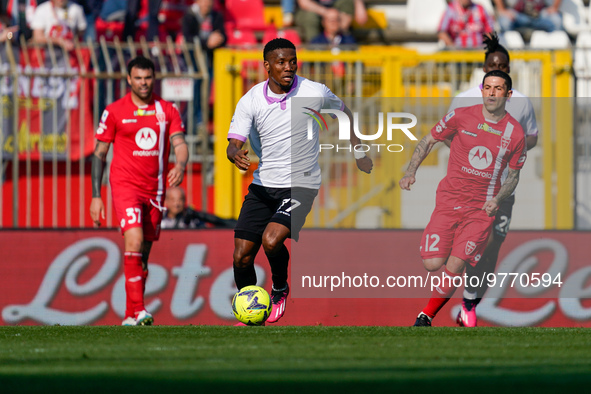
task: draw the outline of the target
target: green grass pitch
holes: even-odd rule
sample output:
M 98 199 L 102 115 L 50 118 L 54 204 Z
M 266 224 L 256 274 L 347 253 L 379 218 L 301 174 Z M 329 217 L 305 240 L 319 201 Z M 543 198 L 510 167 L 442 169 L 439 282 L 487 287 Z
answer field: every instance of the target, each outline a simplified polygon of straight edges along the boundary
M 524 393 L 589 392 L 591 385 L 591 330 L 583 328 L 485 328 L 467 329 L 443 327 L 436 328 L 383 327 L 259 327 L 181 326 L 128 327 L 103 326 L 82 327 L 0 327 L 0 393 L 37 392 L 82 393 L 151 392 L 169 393 L 270 392 L 286 393 L 293 392 L 360 392 L 364 393 L 387 392 L 429 392 Z

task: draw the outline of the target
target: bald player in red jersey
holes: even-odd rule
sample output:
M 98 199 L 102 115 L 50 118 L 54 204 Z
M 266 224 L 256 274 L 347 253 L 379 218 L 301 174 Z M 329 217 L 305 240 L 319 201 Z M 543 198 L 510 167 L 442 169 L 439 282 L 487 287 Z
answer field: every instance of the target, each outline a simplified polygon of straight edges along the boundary
M 91 217 L 96 226 L 100 226 L 101 220 L 105 218 L 105 209 L 101 196 L 101 186 L 105 159 L 112 142 L 113 158 L 110 169 L 110 178 L 114 208 L 125 241 L 124 265 L 126 300 L 126 310 L 123 325 L 152 325 L 153 317 L 144 307 L 144 293 L 148 270 L 148 259 L 153 241 L 157 241 L 159 237 L 166 186 L 177 186 L 182 182 L 188 157 L 188 151 L 184 136 L 184 128 L 177 107 L 152 93 L 155 75 L 152 61 L 143 57 L 137 57 L 129 62 L 127 80 L 131 87 L 130 93 L 105 108 L 96 134 L 97 144 L 93 155 L 91 172 L 93 196 L 90 207 Z M 168 161 L 171 143 L 176 157 L 176 165 L 169 172 Z
M 415 326 L 430 326 L 433 318 L 455 292 L 454 277 L 460 276 L 467 262 L 473 266 L 478 262 L 486 246 L 500 202 L 512 194 L 519 180 L 519 173 L 526 159 L 526 147 L 524 133 L 519 123 L 505 109 L 506 100 L 511 96 L 512 83 L 509 75 L 498 69 L 486 74 L 483 80 L 483 104 L 457 109 L 447 114 L 416 147 L 405 175 L 399 182 L 402 189 L 407 190 L 415 183 L 415 174 L 420 164 L 437 142 L 453 138 L 450 148 L 450 155 L 446 177 L 438 184 L 435 209 L 423 234 L 420 248 L 424 266 L 428 271 L 435 272 L 445 265 L 445 279 L 441 285 L 435 288 L 428 304 L 416 319 Z M 510 167 L 506 181 L 501 185 L 501 175 L 506 166 Z

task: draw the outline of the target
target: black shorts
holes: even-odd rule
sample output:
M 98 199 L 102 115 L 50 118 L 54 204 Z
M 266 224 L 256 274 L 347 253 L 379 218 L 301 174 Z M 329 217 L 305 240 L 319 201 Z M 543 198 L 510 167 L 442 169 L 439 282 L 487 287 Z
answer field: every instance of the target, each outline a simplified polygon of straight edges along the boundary
M 291 232 L 290 237 L 297 241 L 307 215 L 310 211 L 318 190 L 305 188 L 272 188 L 251 184 L 242 206 L 235 229 L 235 238 L 245 239 L 257 243 L 261 243 L 263 234 L 268 223 L 275 222 L 290 228 Z
M 502 242 L 505 240 L 509 227 L 512 215 L 512 209 L 515 202 L 515 196 L 511 195 L 501 202 L 493 224 L 493 236 L 495 240 Z

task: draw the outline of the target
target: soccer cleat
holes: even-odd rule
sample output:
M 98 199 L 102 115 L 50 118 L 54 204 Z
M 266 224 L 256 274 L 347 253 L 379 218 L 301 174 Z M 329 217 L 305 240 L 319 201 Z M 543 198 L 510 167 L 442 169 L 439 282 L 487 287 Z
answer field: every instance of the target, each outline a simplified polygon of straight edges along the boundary
M 124 319 L 122 323 L 122 326 L 136 326 L 137 324 L 136 319 L 132 317 L 128 317 Z
M 465 299 L 462 302 L 462 307 L 457 317 L 456 321 L 459 326 L 464 327 L 477 327 L 476 306 L 473 301 Z
M 431 327 L 432 318 L 431 318 L 424 313 L 422 311 L 418 316 L 413 326 L 416 327 Z
M 137 324 L 135 325 L 144 325 L 148 326 L 153 324 L 154 320 L 151 314 L 144 310 L 137 314 L 137 319 L 136 317 Z
M 269 317 L 266 321 L 270 323 L 275 323 L 284 315 L 287 297 L 289 293 L 289 287 L 287 283 L 285 289 L 279 291 L 272 288 L 271 297 L 272 305 L 272 309 L 271 313 Z

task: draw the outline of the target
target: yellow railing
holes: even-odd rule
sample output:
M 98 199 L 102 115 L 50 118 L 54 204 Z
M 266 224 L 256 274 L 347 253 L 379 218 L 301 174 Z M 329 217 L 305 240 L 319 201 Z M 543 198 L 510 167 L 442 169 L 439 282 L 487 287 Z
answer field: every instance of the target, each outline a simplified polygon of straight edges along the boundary
M 342 51 L 337 54 L 327 51 L 298 50 L 298 58 L 301 64 L 298 74 L 328 85 L 338 96 L 366 97 L 371 96 L 401 98 L 418 97 L 449 98 L 440 105 L 447 106 L 451 97 L 474 84 L 473 71 L 482 67 L 483 51 L 454 51 L 424 54 L 400 47 L 363 47 L 356 51 Z M 572 59 L 570 51 L 520 51 L 511 53 L 512 75 L 522 93 L 534 98 L 541 97 L 537 115 L 540 132 L 539 148 L 542 152 L 541 175 L 544 185 L 542 229 L 570 229 L 574 226 L 573 143 L 573 103 L 567 98 L 573 96 L 573 88 L 571 68 Z M 228 162 L 225 154 L 227 133 L 236 104 L 247 89 L 266 78 L 262 69 L 262 51 L 223 49 L 216 51 L 214 69 L 216 96 L 214 111 L 215 141 L 214 209 L 216 214 L 223 217 L 238 217 L 248 174 L 242 174 Z M 383 195 L 367 198 L 391 213 L 383 221 L 383 227 L 399 228 L 404 226 L 400 211 L 402 203 L 400 188 L 384 187 Z M 400 178 L 415 144 L 408 144 L 403 154 L 394 155 L 381 165 L 389 178 L 386 187 Z M 342 62 L 345 66 L 344 84 L 334 84 L 334 75 L 319 65 L 336 62 Z M 350 227 L 355 225 L 351 219 L 336 226 Z M 326 219 L 315 224 L 326 225 Z

